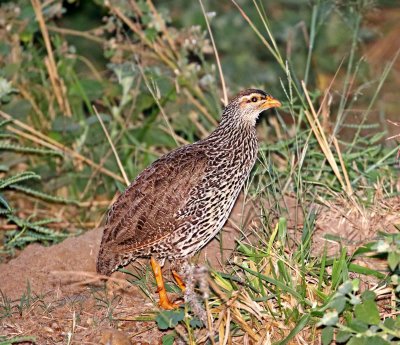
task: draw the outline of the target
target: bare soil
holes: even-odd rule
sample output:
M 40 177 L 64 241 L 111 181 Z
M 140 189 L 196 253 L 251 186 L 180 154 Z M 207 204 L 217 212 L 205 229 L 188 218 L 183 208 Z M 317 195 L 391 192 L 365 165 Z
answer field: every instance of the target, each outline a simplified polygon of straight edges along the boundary
M 0 264 L 0 288 L 3 300 L 1 304 L 10 306 L 10 315 L 0 320 L 0 334 L 9 337 L 35 336 L 37 344 L 65 344 L 69 338 L 73 338 L 71 344 L 108 344 L 112 345 L 133 344 L 159 344 L 163 333 L 158 330 L 154 322 L 133 321 L 136 317 L 146 315 L 151 316 L 157 309 L 155 287 L 149 282 L 150 291 L 154 291 L 153 302 L 138 287 L 126 282 L 126 278 L 133 278 L 119 272 L 113 275 L 112 293 L 107 290 L 96 274 L 95 265 L 103 229 L 94 229 L 78 237 L 69 238 L 57 245 L 46 247 L 36 244 L 29 245 L 19 256 L 5 264 Z M 244 202 L 242 195 L 232 213 L 230 219 L 222 232 L 223 249 L 219 241 L 214 240 L 201 251 L 198 260 L 203 263 L 207 262 L 213 267 L 221 269 L 223 261 L 232 253 L 241 228 L 252 223 L 256 215 L 255 209 Z M 116 283 L 120 288 L 116 291 Z
M 36 244 L 30 245 L 17 257 L 5 264 L 0 264 L 0 304 L 4 306 L 3 317 L 0 321 L 0 335 L 11 337 L 34 336 L 37 344 L 109 344 L 113 345 L 136 344 L 160 344 L 163 334 L 150 319 L 157 309 L 155 290 L 151 275 L 146 283 L 150 291 L 154 292 L 150 298 L 136 286 L 125 281 L 133 278 L 118 272 L 114 281 L 113 294 L 95 274 L 95 264 L 103 229 L 95 229 L 77 237 L 70 238 L 57 245 L 46 247 Z M 329 254 L 334 254 L 340 246 L 337 242 L 327 241 L 323 237 L 328 233 L 343 237 L 346 241 L 345 245 L 354 244 L 354 248 L 362 242 L 374 237 L 377 231 L 397 231 L 393 224 L 400 224 L 400 199 L 384 202 L 380 201 L 373 210 L 361 210 L 344 201 L 316 206 L 317 218 L 316 232 L 313 237 L 313 253 L 318 255 L 326 242 Z M 200 263 L 208 262 L 213 268 L 224 270 L 223 262 L 234 252 L 235 239 L 244 234 L 252 234 L 244 240 L 252 242 L 257 240 L 250 228 L 259 226 L 259 202 L 245 201 L 242 195 L 236 204 L 230 218 L 222 232 L 222 242 L 214 240 L 199 254 Z M 283 201 L 289 209 L 288 221 L 293 247 L 301 236 L 302 222 L 302 209 L 293 199 L 289 198 Z M 138 316 L 149 316 L 149 321 L 135 321 Z M 115 292 L 115 286 L 118 282 L 119 291 Z

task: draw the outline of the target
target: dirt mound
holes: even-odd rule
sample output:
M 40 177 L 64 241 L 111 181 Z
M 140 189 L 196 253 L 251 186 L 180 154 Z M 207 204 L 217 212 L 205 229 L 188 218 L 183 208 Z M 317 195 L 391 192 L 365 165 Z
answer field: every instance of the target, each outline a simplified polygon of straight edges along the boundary
M 116 278 L 121 288 L 116 295 L 110 295 L 95 273 L 95 264 L 103 229 L 94 229 L 78 237 L 69 238 L 59 244 L 49 247 L 33 244 L 29 246 L 17 257 L 6 264 L 0 264 L 0 288 L 3 298 L 2 304 L 9 307 L 9 315 L 5 315 L 0 326 L 0 334 L 11 336 L 27 336 L 34 335 L 38 344 L 65 344 L 66 339 L 72 338 L 75 344 L 97 344 L 101 343 L 117 345 L 128 344 L 130 340 L 135 344 L 158 344 L 162 334 L 152 322 L 134 322 L 135 318 L 144 314 L 152 314 L 156 310 L 155 293 L 153 302 L 138 288 L 122 279 Z M 240 230 L 255 221 L 257 213 L 253 203 L 245 203 L 243 194 L 236 204 L 229 220 L 223 230 L 220 240 L 215 239 L 202 250 L 199 256 L 199 262 L 209 262 L 214 267 L 219 267 L 231 253 L 235 246 L 235 239 L 240 236 Z M 109 330 L 117 325 L 126 333 Z M 150 286 L 150 291 L 155 289 Z
M 8 263 L 0 265 L 0 270 L 2 277 L 0 284 L 1 291 L 13 300 L 19 298 L 26 289 L 29 281 L 31 291 L 39 293 L 46 293 L 50 291 L 55 291 L 70 292 L 71 276 L 67 274 L 61 274 L 62 271 L 66 271 L 95 272 L 95 262 L 99 247 L 102 232 L 100 228 L 87 232 L 81 236 L 67 239 L 61 243 L 50 247 L 44 247 L 37 244 L 33 244 L 27 247 L 19 256 Z
M 125 277 L 119 281 L 123 283 L 118 295 L 110 295 L 99 280 L 95 273 L 95 263 L 102 234 L 102 229 L 95 229 L 77 237 L 70 238 L 59 244 L 51 247 L 45 247 L 35 244 L 29 246 L 16 258 L 5 264 L 0 265 L 0 286 L 3 311 L 0 333 L 10 336 L 35 336 L 38 344 L 62 344 L 67 339 L 73 339 L 74 343 L 85 344 L 128 344 L 130 340 L 135 344 L 158 344 L 162 334 L 152 322 L 134 322 L 139 315 L 152 315 L 156 309 L 156 297 L 153 293 L 153 301 L 134 285 L 126 282 Z M 326 242 L 329 254 L 335 253 L 340 246 L 337 242 L 324 239 L 329 234 L 358 242 L 374 237 L 378 230 L 395 231 L 393 224 L 400 224 L 400 200 L 396 200 L 385 206 L 381 203 L 372 211 L 361 212 L 343 201 L 317 206 L 316 230 L 312 238 L 312 252 L 318 255 Z M 259 224 L 260 205 L 267 203 L 246 201 L 242 195 L 236 204 L 229 220 L 223 230 L 219 239 L 214 240 L 202 250 L 199 256 L 199 262 L 209 261 L 213 267 L 218 269 L 233 251 L 236 239 L 244 235 L 241 229 L 248 229 L 247 234 L 251 234 L 250 226 Z M 288 210 L 288 228 L 294 246 L 302 236 L 302 211 L 293 198 L 283 201 Z M 149 291 L 154 291 L 154 287 L 147 281 Z M 252 241 L 257 240 L 249 235 L 245 240 Z M 119 332 L 109 329 L 117 327 L 124 332 Z
M 76 289 L 75 283 L 89 280 L 94 277 L 96 270 L 96 261 L 102 234 L 102 229 L 94 229 L 78 237 L 69 238 L 59 244 L 47 248 L 37 244 L 32 244 L 22 251 L 20 255 L 6 264 L 0 264 L 1 279 L 0 284 L 0 290 L 11 299 L 17 299 L 26 291 L 28 281 L 32 292 L 41 293 L 46 293 L 50 291 L 60 291 L 60 293 L 74 293 Z M 243 194 L 236 204 L 230 218 L 222 232 L 222 249 L 218 239 L 212 240 L 201 252 L 199 256 L 199 262 L 208 262 L 215 268 L 221 267 L 223 261 L 228 258 L 235 246 L 235 241 L 240 235 L 240 230 L 246 227 L 257 219 L 255 208 L 249 203 L 244 203 Z

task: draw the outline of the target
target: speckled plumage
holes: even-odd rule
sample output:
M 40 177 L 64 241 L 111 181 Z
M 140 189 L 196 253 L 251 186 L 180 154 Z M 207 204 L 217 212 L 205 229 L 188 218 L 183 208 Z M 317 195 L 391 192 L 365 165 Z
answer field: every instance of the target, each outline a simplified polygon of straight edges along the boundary
M 109 275 L 120 266 L 124 266 L 136 257 L 152 256 L 164 263 L 165 259 L 179 260 L 192 256 L 215 236 L 225 223 L 242 187 L 256 160 L 258 145 L 255 128 L 255 121 L 262 109 L 254 108 L 250 96 L 260 97 L 259 102 L 273 98 L 259 90 L 249 89 L 234 97 L 224 110 L 220 124 L 208 137 L 193 144 L 180 147 L 161 157 L 143 171 L 117 200 L 109 211 L 97 263 L 98 273 Z

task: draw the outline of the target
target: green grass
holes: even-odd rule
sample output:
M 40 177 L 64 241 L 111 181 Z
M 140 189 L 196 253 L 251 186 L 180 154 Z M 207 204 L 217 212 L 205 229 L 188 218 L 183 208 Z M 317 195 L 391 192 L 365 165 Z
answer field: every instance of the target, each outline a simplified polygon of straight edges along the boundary
M 21 343 L 25 342 L 34 343 L 35 343 L 36 339 L 36 338 L 31 336 L 21 337 L 14 337 L 10 339 L 5 339 L 4 337 L 0 336 L 0 344 L 3 345 L 9 345 Z
M 384 215 L 395 209 L 398 143 L 382 141 L 387 135 L 373 116 L 386 83 L 392 83 L 391 72 L 399 51 L 376 73 L 363 58 L 362 45 L 366 45 L 369 31 L 364 18 L 372 9 L 370 1 L 357 0 L 352 2 L 318 1 L 309 6 L 303 3 L 287 5 L 284 1 L 266 7 L 256 0 L 244 4 L 228 3 L 230 13 L 220 10 L 214 19 L 209 18 L 225 75 L 218 74 L 206 32 L 193 26 L 185 27 L 186 21 L 205 23 L 199 8 L 192 13 L 182 3 L 180 19 L 169 20 L 163 3 L 153 7 L 151 2 L 138 2 L 138 7 L 114 3 L 109 8 L 92 3 L 96 10 L 107 15 L 106 23 L 90 18 L 100 30 L 94 31 L 67 28 L 55 19 L 58 13 L 67 23 L 73 18 L 71 6 L 65 14 L 53 3 L 43 9 L 45 31 L 38 25 L 38 9 L 23 0 L 0 6 L 0 13 L 9 17 L 10 29 L 0 46 L 0 66 L 1 143 L 0 213 L 8 230 L 1 233 L 3 243 L 0 250 L 8 255 L 32 242 L 51 244 L 98 224 L 116 190 L 124 190 L 125 183 L 92 105 L 97 109 L 129 179 L 133 178 L 157 157 L 178 146 L 206 136 L 217 124 L 221 106 L 220 80 L 224 79 L 232 91 L 255 85 L 266 89 L 283 102 L 283 107 L 258 125 L 261 144 L 258 163 L 245 187 L 246 196 L 260 204 L 262 222 L 253 230 L 254 242 L 239 237 L 237 249 L 221 272 L 210 267 L 210 296 L 202 302 L 209 318 L 207 326 L 189 309 L 151 315 L 160 329 L 167 330 L 163 345 L 182 337 L 188 343 L 242 343 L 246 338 L 256 343 L 324 343 L 367 344 L 372 341 L 384 344 L 398 340 L 399 281 L 399 234 L 385 235 L 389 229 L 375 226 L 382 234 L 364 244 L 353 254 L 341 241 L 338 253 L 332 257 L 323 247 L 316 257 L 313 242 L 321 210 L 335 206 L 345 213 L 351 211 L 364 220 L 377 206 Z M 152 298 L 152 278 L 147 269 L 133 274 L 131 282 Z M 113 307 L 116 302 L 97 293 L 96 299 L 110 321 L 114 322 Z M 379 258 L 387 266 L 384 270 L 363 266 L 357 260 L 366 256 Z M 1 315 L 8 318 L 15 310 L 3 295 Z M 289 200 L 294 202 L 302 220 L 293 224 Z M 56 62 L 56 71 L 44 63 L 52 54 Z M 378 285 L 367 288 L 360 282 L 374 278 Z M 44 38 L 48 35 L 51 41 L 51 53 L 46 49 Z M 91 47 L 101 45 L 102 57 Z M 382 307 L 381 300 L 390 301 L 390 308 Z M 330 236 L 329 241 L 340 242 L 340 236 Z M 352 118 L 352 113 L 360 109 L 360 118 Z M 55 72 L 61 83 L 51 82 Z M 325 78 L 330 81 L 322 88 L 320 80 Z M 281 13 L 278 21 L 271 13 Z M 13 40 L 13 34 L 20 38 L 17 44 Z

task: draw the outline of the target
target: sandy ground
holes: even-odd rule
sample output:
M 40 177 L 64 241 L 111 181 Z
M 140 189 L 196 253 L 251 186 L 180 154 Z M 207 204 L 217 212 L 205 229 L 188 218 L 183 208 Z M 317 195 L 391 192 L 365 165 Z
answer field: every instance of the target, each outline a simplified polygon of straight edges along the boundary
M 120 289 L 111 296 L 95 273 L 95 264 L 103 229 L 94 229 L 78 237 L 69 238 L 59 244 L 49 247 L 33 244 L 21 252 L 19 256 L 7 263 L 0 265 L 0 289 L 3 295 L 3 304 L 8 301 L 14 305 L 11 311 L 14 315 L 2 319 L 0 325 L 0 335 L 15 336 L 35 335 L 37 344 L 65 344 L 70 336 L 73 344 L 108 344 L 112 345 L 131 344 L 158 344 L 162 335 L 153 322 L 137 322 L 131 320 L 141 315 L 151 314 L 157 310 L 155 287 L 149 286 L 150 291 L 154 292 L 152 302 L 138 287 L 126 282 L 124 274 L 118 273 L 113 275 L 118 281 Z M 203 249 L 198 258 L 200 263 L 208 262 L 215 268 L 222 268 L 221 264 L 231 253 L 235 246 L 235 239 L 239 237 L 241 227 L 250 225 L 256 219 L 256 213 L 249 203 L 244 206 L 242 195 L 236 205 L 228 222 L 222 232 L 222 251 L 218 240 L 214 240 Z M 23 299 L 28 298 L 23 308 L 15 308 L 15 301 Z M 119 334 L 113 327 L 124 331 Z
M 70 344 L 108 344 L 112 345 L 135 344 L 159 344 L 162 334 L 153 322 L 135 321 L 138 316 L 146 315 L 151 316 L 157 309 L 155 289 L 151 284 L 152 279 L 147 283 L 152 299 L 145 295 L 141 289 L 131 283 L 127 283 L 122 273 L 117 273 L 120 289 L 117 294 L 111 295 L 95 274 L 95 264 L 103 229 L 95 229 L 77 237 L 70 238 L 57 245 L 46 247 L 36 244 L 30 245 L 17 257 L 6 264 L 0 264 L 0 289 L 2 293 L 0 300 L 3 306 L 9 305 L 9 316 L 0 319 L 0 335 L 15 336 L 35 336 L 38 344 L 67 344 L 70 337 Z M 381 204 L 377 205 L 376 212 L 369 210 L 364 217 L 360 217 L 360 211 L 345 202 L 328 205 L 314 206 L 317 213 L 317 225 L 313 240 L 313 252 L 318 254 L 324 246 L 321 241 L 328 243 L 328 250 L 332 255 L 339 247 L 339 243 L 323 240 L 326 234 L 340 235 L 358 245 L 364 240 L 375 237 L 377 230 L 396 231 L 392 224 L 400 224 L 400 200 L 396 200 L 385 207 Z M 240 236 L 240 229 L 248 229 L 257 225 L 260 211 L 254 202 L 245 202 L 242 195 L 236 204 L 229 220 L 222 232 L 223 251 L 216 239 L 202 250 L 199 257 L 200 262 L 208 261 L 214 268 L 222 269 L 221 263 L 232 254 L 235 244 L 235 239 Z M 302 230 L 302 212 L 293 199 L 283 201 L 289 210 L 288 225 L 294 247 L 301 236 Z M 256 238 L 248 238 L 249 242 Z

